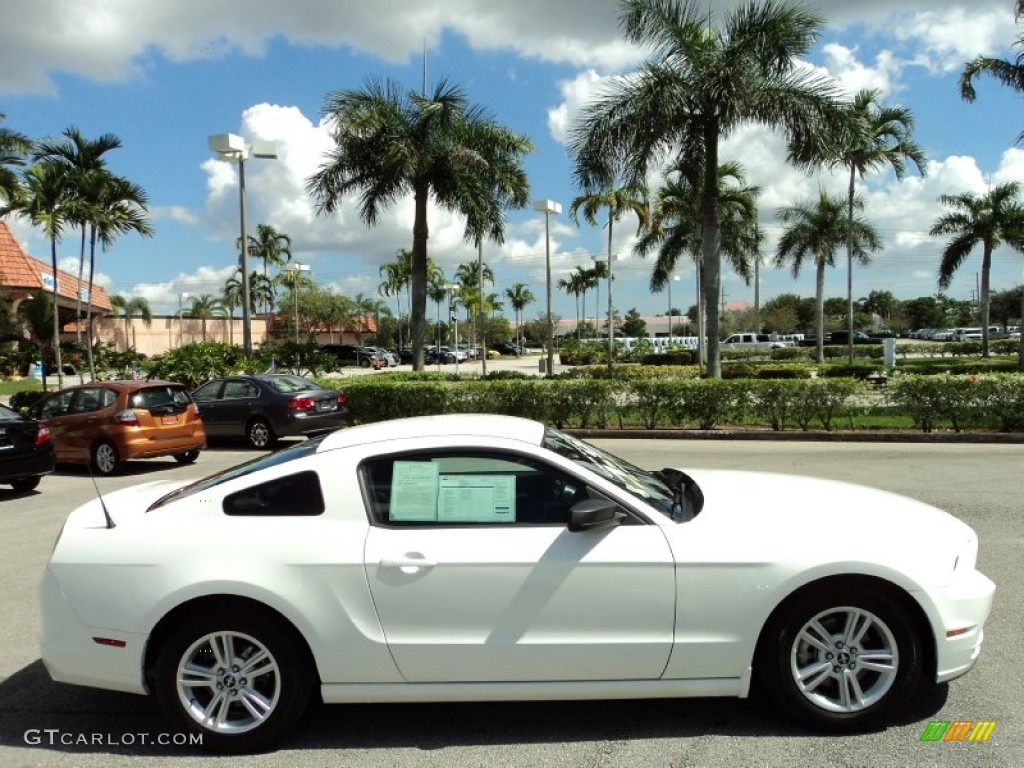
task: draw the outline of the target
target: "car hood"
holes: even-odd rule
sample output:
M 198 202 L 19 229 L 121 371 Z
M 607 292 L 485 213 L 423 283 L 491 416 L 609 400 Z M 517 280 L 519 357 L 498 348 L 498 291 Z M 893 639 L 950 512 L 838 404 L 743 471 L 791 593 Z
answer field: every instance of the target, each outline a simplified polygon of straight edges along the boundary
M 855 572 L 862 566 L 865 572 L 899 571 L 925 584 L 935 585 L 947 582 L 957 557 L 977 551 L 977 536 L 969 526 L 942 510 L 919 501 L 877 489 L 837 481 L 766 473 L 713 470 L 686 470 L 702 489 L 706 505 L 696 519 L 672 529 L 673 548 L 688 561 L 747 563 L 789 562 L 813 569 L 818 564 L 843 563 Z

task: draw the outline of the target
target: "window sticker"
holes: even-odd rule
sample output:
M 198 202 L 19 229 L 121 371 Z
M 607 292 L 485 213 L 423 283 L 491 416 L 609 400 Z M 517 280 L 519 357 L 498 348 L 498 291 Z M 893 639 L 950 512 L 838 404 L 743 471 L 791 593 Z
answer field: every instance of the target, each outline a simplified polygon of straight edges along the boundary
M 437 508 L 437 521 L 449 523 L 469 522 L 478 523 L 515 523 L 515 477 L 510 475 L 443 474 L 439 479 L 439 492 Z
M 432 462 L 394 461 L 389 516 L 390 521 L 436 521 L 438 517 L 438 486 L 439 472 L 438 465 Z

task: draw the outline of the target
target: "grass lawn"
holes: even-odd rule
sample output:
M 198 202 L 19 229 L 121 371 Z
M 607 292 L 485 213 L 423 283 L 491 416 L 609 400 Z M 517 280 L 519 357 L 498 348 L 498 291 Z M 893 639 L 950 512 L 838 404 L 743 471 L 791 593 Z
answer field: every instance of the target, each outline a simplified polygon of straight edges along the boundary
M 17 380 L 0 380 L 0 395 L 4 395 L 8 396 L 21 391 L 40 391 L 42 387 L 40 381 L 34 378 L 25 378 Z

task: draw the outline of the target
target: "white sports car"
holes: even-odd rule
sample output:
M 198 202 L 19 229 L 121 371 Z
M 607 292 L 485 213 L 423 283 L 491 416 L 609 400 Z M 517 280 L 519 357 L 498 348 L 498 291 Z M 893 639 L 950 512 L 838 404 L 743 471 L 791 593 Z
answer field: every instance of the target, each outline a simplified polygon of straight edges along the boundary
M 978 541 L 973 529 L 938 509 L 885 492 L 833 482 L 760 473 L 647 471 L 534 421 L 489 415 L 454 415 L 385 422 L 333 432 L 187 485 L 153 482 L 91 501 L 70 513 L 42 580 L 43 660 L 54 680 L 155 696 L 175 728 L 202 735 L 205 747 L 220 751 L 264 749 L 288 733 L 315 695 L 327 703 L 587 699 L 749 695 L 753 683 L 801 720 L 830 730 L 854 730 L 877 724 L 912 695 L 968 672 L 978 657 L 995 585 L 975 568 Z

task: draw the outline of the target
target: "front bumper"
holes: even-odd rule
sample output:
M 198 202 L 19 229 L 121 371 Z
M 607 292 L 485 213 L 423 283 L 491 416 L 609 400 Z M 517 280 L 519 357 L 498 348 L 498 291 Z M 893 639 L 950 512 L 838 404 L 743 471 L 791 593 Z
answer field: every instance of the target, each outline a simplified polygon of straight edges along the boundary
M 973 667 L 979 656 L 984 635 L 983 626 L 990 612 L 996 584 L 975 569 L 963 573 L 958 573 L 945 590 L 930 594 L 940 617 L 939 623 L 933 622 L 936 632 L 936 682 L 947 682 L 965 674 Z

